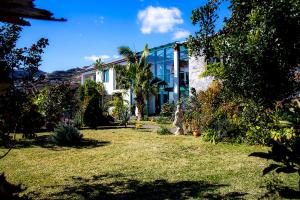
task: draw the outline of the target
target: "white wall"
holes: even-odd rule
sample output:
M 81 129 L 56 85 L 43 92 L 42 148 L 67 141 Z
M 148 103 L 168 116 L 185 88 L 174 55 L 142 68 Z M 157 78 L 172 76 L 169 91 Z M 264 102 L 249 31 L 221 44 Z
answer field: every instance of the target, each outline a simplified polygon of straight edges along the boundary
M 213 79 L 213 77 L 206 77 L 200 78 L 201 73 L 204 73 L 206 64 L 204 56 L 200 57 L 195 57 L 193 56 L 189 58 L 189 85 L 190 89 L 193 88 L 195 88 L 197 92 L 201 90 L 203 91 L 207 90 Z
M 103 82 L 103 72 L 101 71 L 99 74 L 99 76 L 102 78 L 99 78 L 104 85 L 105 89 L 107 93 L 107 94 L 112 95 L 114 92 L 115 88 L 115 84 L 116 80 L 114 79 L 116 79 L 115 74 L 116 74 L 114 69 L 110 68 L 112 69 L 109 69 L 109 81 L 107 82 Z

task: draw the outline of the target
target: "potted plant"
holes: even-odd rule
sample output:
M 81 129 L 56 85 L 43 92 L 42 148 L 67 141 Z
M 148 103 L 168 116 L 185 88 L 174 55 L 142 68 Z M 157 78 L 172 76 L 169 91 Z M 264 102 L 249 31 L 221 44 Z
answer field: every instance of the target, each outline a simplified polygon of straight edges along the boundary
M 200 117 L 201 119 L 200 112 L 196 111 L 194 111 L 192 115 L 192 132 L 193 136 L 198 137 L 201 135 L 200 126 L 201 128 L 201 124 Z

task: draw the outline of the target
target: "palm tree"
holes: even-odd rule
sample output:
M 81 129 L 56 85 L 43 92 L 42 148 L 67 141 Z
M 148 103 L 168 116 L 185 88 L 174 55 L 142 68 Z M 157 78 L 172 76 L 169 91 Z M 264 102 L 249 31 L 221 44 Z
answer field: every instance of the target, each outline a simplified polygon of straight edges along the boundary
M 139 55 L 131 50 L 128 46 L 122 46 L 118 48 L 119 54 L 123 56 L 127 61 L 128 63 L 126 67 L 122 66 L 115 66 L 116 70 L 119 74 L 117 82 L 127 89 L 130 88 L 133 90 L 135 97 L 136 104 L 138 111 L 138 118 L 139 122 L 143 117 L 144 115 L 145 103 L 150 93 L 155 94 L 157 87 L 151 83 L 152 78 L 153 80 L 153 75 L 151 71 L 151 64 L 147 62 L 147 57 L 149 53 L 148 44 L 146 44 L 144 49 L 141 55 Z

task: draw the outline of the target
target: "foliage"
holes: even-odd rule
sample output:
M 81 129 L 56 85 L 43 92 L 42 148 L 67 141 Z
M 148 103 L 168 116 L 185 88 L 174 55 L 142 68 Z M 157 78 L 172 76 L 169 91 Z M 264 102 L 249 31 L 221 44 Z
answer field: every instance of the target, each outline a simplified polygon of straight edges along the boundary
M 146 44 L 143 52 L 139 55 L 135 53 L 128 47 L 122 46 L 118 49 L 120 54 L 127 59 L 128 65 L 124 67 L 125 66 L 115 66 L 117 74 L 121 74 L 117 80 L 117 84 L 127 89 L 132 88 L 135 96 L 135 100 L 138 111 L 138 120 L 140 120 L 144 117 L 145 103 L 150 93 L 156 93 L 157 86 L 151 84 L 151 80 L 153 79 L 153 75 L 151 71 L 151 65 L 147 61 L 147 57 L 149 53 L 148 45 Z
M 176 104 L 169 103 L 165 103 L 162 105 L 161 112 L 160 114 L 165 117 L 168 117 L 170 119 L 174 118 L 175 110 L 176 112 L 175 105 Z
M 88 104 L 84 112 L 83 119 L 85 125 L 95 129 L 97 126 L 106 124 L 107 122 L 105 117 L 104 116 L 99 104 L 99 99 L 96 94 L 95 96 L 92 96 L 88 103 Z
M 78 90 L 78 95 L 81 102 L 85 102 L 89 100 L 89 98 L 90 98 L 95 95 L 99 96 L 99 99 L 102 96 L 104 96 L 106 92 L 104 87 L 103 83 L 99 82 L 96 82 L 92 80 L 86 80 L 84 84 L 85 85 L 80 86 L 80 88 Z
M 121 95 L 116 95 L 114 96 L 112 101 L 109 102 L 110 105 L 113 106 L 112 115 L 114 117 L 118 120 L 119 120 L 121 125 L 125 125 L 126 128 L 128 121 L 129 123 L 130 117 L 130 111 L 129 106 L 127 101 L 123 99 L 123 94 L 119 94 Z
M 219 133 L 215 130 L 211 129 L 207 129 L 202 135 L 203 140 L 206 141 L 210 142 L 215 144 L 216 142 L 220 142 L 220 137 Z
M 279 0 L 266 1 L 244 0 L 230 1 L 231 16 L 225 20 L 224 26 L 216 34 L 216 22 L 218 18 L 217 12 L 223 0 L 208 0 L 205 5 L 193 11 L 192 22 L 199 25 L 199 30 L 194 36 L 190 36 L 188 43 L 191 55 L 204 56 L 207 62 L 206 69 L 202 76 L 214 76 L 222 86 L 220 91 L 215 93 L 210 89 L 204 92 L 200 92 L 201 113 L 198 117 L 203 130 L 208 133 L 206 137 L 221 141 L 230 139 L 237 140 L 243 140 L 249 143 L 269 144 L 272 139 L 291 144 L 295 139 L 299 129 L 295 122 L 298 122 L 299 109 L 295 109 L 290 106 L 276 106 L 276 102 L 281 101 L 294 95 L 299 89 L 299 82 L 296 78 L 300 52 L 299 37 L 295 30 L 299 30 L 300 14 L 300 3 L 292 0 L 283 1 Z
M 103 110 L 105 106 L 104 97 L 106 93 L 103 83 L 95 83 L 97 82 L 91 80 L 87 80 L 78 90 L 77 92 L 80 103 L 80 109 L 79 113 L 84 114 L 79 118 L 82 118 L 85 125 L 91 127 L 91 128 L 95 128 L 100 125 L 104 125 L 109 124 L 109 116 L 105 114 Z
M 156 122 L 159 124 L 168 124 L 169 122 L 168 118 L 166 117 L 160 116 L 156 118 Z
M 172 131 L 171 133 L 168 128 L 164 126 L 160 126 L 158 130 L 157 129 L 157 134 L 162 135 L 172 135 Z
M 191 88 L 191 94 L 186 104 L 185 105 L 184 118 L 186 129 L 188 129 L 190 132 L 191 130 L 189 129 L 197 130 L 201 129 L 200 128 L 201 112 L 201 110 L 202 104 L 200 100 L 198 95 L 196 94 L 196 90 L 193 88 Z
M 20 130 L 24 135 L 24 137 L 28 138 L 32 138 L 35 136 L 35 132 L 39 131 L 44 124 L 44 118 L 42 114 L 38 111 L 38 106 L 29 102 L 28 103 L 24 110 L 21 117 L 20 122 L 19 128 Z
M 299 83 L 294 80 L 293 75 L 299 62 L 300 49 L 299 40 L 300 5 L 299 1 L 289 0 L 284 1 L 280 0 L 264 0 L 260 1 L 254 0 L 247 1 L 243 0 L 232 1 L 229 8 L 232 14 L 229 18 L 225 20 L 225 26 L 215 34 L 215 25 L 218 17 L 216 13 L 220 5 L 220 0 L 209 0 L 207 4 L 193 11 L 192 21 L 194 25 L 198 24 L 200 29 L 194 36 L 189 38 L 189 46 L 191 54 L 200 55 L 205 55 L 207 62 L 212 58 L 216 58 L 214 63 L 208 62 L 206 75 L 211 75 L 220 80 L 221 80 L 228 94 L 235 97 L 249 99 L 259 104 L 271 106 L 277 101 L 294 94 L 299 87 Z
M 0 77 L 0 95 L 6 94 L 7 92 L 11 92 L 17 89 L 22 89 L 28 91 L 30 91 L 34 85 L 34 75 L 38 72 L 38 68 L 42 59 L 41 57 L 43 50 L 48 44 L 48 40 L 44 38 L 41 39 L 30 47 L 18 48 L 16 46 L 17 40 L 19 39 L 21 31 L 22 31 L 21 27 L 14 25 L 4 25 L 0 27 Z M 20 73 L 20 76 L 17 74 Z M 17 88 L 15 87 L 17 84 Z
M 0 133 L 1 133 L 0 137 L 7 138 L 6 135 L 12 132 L 16 132 L 18 130 L 24 132 L 25 136 L 30 135 L 36 130 L 40 128 L 41 121 L 39 120 L 39 116 L 32 101 L 33 96 L 35 95 L 36 85 L 42 78 L 37 76 L 38 68 L 42 59 L 41 57 L 43 50 L 48 44 L 48 40 L 43 38 L 41 39 L 30 47 L 17 48 L 16 45 L 22 30 L 20 27 L 13 25 L 4 25 L 0 27 L 0 123 L 3 124 Z M 29 127 L 33 125 L 37 125 L 34 127 Z
M 74 121 L 73 123 L 76 128 L 80 128 L 84 126 L 83 117 L 83 113 L 81 109 L 79 109 L 79 110 L 75 115 Z
M 78 108 L 78 102 L 76 98 L 76 93 L 71 87 L 69 83 L 60 83 L 48 86 L 41 90 L 37 96 L 35 102 L 38 106 L 40 111 L 44 116 L 46 120 L 47 126 L 52 131 L 55 125 L 55 124 L 59 123 L 62 119 L 66 120 L 70 120 L 74 118 Z
M 213 81 L 207 90 L 208 91 L 201 91 L 197 94 L 194 88 L 191 90 L 191 94 L 187 103 L 185 106 L 185 123 L 191 125 L 193 130 L 199 130 L 206 131 L 206 129 L 213 129 L 218 128 L 215 123 L 217 119 L 216 117 L 217 109 L 220 105 L 221 99 L 221 95 L 220 95 L 222 87 L 221 83 L 217 81 Z
M 288 173 L 286 174 L 294 173 L 298 173 L 300 179 L 300 139 L 298 138 L 293 146 L 289 147 L 288 146 L 281 143 L 275 142 L 273 143 L 272 148 L 268 153 L 262 152 L 255 152 L 250 154 L 250 156 L 253 156 L 262 158 L 266 159 L 270 159 L 276 162 L 271 164 L 263 170 L 263 175 L 265 175 L 274 170 L 278 173 Z M 299 182 L 299 192 L 300 190 L 300 180 Z
M 83 135 L 78 131 L 78 129 L 71 125 L 68 125 L 60 123 L 55 128 L 52 136 L 55 143 L 59 145 L 78 145 L 82 139 Z
M 24 198 L 19 197 L 19 193 L 23 192 L 25 189 L 20 186 L 22 185 L 15 185 L 7 181 L 5 176 L 3 172 L 1 175 L 0 173 L 0 189 L 1 187 L 0 194 L 1 198 L 6 199 L 16 200 L 20 200 Z

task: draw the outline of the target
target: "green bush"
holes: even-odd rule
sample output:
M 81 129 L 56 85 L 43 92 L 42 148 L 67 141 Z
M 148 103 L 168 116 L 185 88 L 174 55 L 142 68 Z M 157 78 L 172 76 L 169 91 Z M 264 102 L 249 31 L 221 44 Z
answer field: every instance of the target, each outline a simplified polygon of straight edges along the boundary
M 32 138 L 35 136 L 35 132 L 41 129 L 41 128 L 44 124 L 44 119 L 42 115 L 38 111 L 38 109 L 36 105 L 30 105 L 28 110 L 24 111 L 24 112 L 20 120 L 20 127 L 23 134 L 23 137 L 28 138 Z
M 83 111 L 78 111 L 75 115 L 74 121 L 73 123 L 76 128 L 80 128 L 84 126 L 83 117 Z
M 99 97 L 96 95 L 94 95 L 90 100 L 84 113 L 83 120 L 84 124 L 89 127 L 94 129 L 98 127 L 96 126 L 107 124 L 107 120 L 106 119 L 103 115 L 102 111 L 99 104 Z
M 54 142 L 59 145 L 68 145 L 66 146 L 74 145 L 78 145 L 82 139 L 83 135 L 78 131 L 78 129 L 71 125 L 62 124 L 58 124 L 55 128 L 52 137 Z
M 125 101 L 122 95 L 123 94 L 115 94 L 114 98 L 109 102 L 108 101 L 108 105 L 113 106 L 112 115 L 114 118 L 115 119 L 119 121 L 120 125 L 124 125 L 126 127 L 130 119 L 130 108 L 126 99 Z
M 218 132 L 218 131 L 211 129 L 209 129 L 205 131 L 202 135 L 203 140 L 206 141 L 211 142 L 215 144 L 215 143 L 220 141 L 220 137 L 221 138 L 219 133 Z
M 168 124 L 169 122 L 167 117 L 159 116 L 156 120 L 157 123 L 160 124 Z
M 162 135 L 172 135 L 172 132 L 169 131 L 169 129 L 163 126 L 159 126 L 161 127 L 157 130 L 157 134 Z
M 161 112 L 160 114 L 165 117 L 168 117 L 169 119 L 173 119 L 173 117 L 175 113 L 175 105 L 173 104 L 167 103 L 165 103 L 162 105 Z

